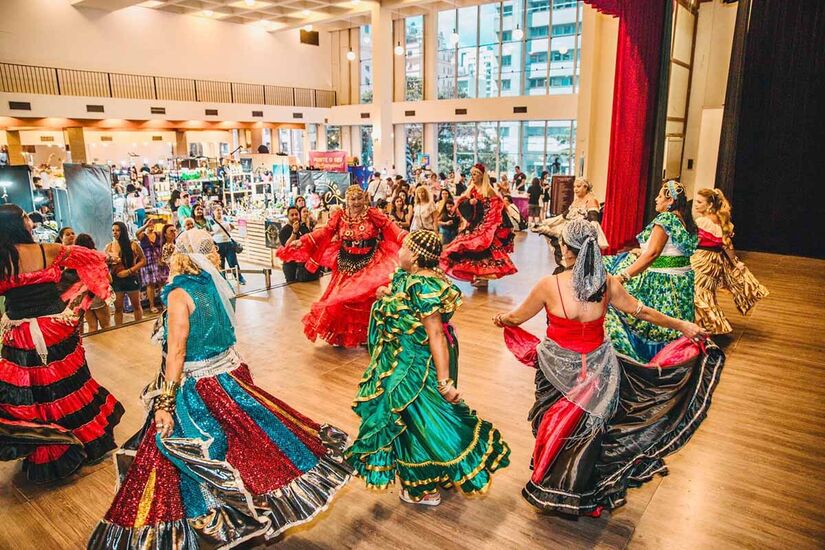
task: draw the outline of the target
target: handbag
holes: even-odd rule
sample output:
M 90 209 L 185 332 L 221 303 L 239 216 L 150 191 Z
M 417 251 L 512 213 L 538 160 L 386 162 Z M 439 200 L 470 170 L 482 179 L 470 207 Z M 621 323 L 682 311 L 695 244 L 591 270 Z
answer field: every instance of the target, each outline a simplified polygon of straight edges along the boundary
M 229 237 L 232 244 L 235 252 L 239 254 L 243 252 L 244 248 L 242 244 L 234 240 L 224 226 L 219 222 L 215 220 L 215 221 L 228 237 Z

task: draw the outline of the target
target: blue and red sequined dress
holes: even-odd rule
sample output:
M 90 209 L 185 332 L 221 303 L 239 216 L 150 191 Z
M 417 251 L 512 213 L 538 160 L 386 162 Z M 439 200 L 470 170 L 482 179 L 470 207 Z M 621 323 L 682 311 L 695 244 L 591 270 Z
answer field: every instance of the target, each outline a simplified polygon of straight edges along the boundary
M 227 548 L 258 536 L 273 537 L 291 527 L 306 523 L 327 507 L 337 490 L 349 480 L 352 470 L 341 457 L 347 435 L 330 426 L 316 423 L 255 385 L 248 368 L 235 350 L 235 332 L 209 274 L 177 275 L 162 291 L 164 303 L 173 289 L 184 289 L 196 305 L 191 315 L 183 376 L 176 400 L 174 432 L 168 438 L 160 438 L 151 417 L 142 430 L 119 454 L 120 485 L 114 502 L 91 536 L 88 548 Z M 157 393 L 157 382 L 144 390 L 144 399 L 151 400 Z
M 0 295 L 4 295 L 6 311 L 0 325 L 2 337 L 2 356 L 0 360 L 0 461 L 24 458 L 23 467 L 29 479 L 38 482 L 48 482 L 68 476 L 86 462 L 97 460 L 116 447 L 112 433 L 123 413 L 123 406 L 92 377 L 86 363 L 81 334 L 83 309 L 90 305 L 93 295 L 105 299 L 109 294 L 109 275 L 103 254 L 82 247 L 70 246 L 62 249 L 52 264 L 38 271 L 21 274 L 0 282 Z M 76 270 L 77 281 L 62 292 L 58 286 L 64 269 Z M 46 256 L 41 247 L 44 266 Z

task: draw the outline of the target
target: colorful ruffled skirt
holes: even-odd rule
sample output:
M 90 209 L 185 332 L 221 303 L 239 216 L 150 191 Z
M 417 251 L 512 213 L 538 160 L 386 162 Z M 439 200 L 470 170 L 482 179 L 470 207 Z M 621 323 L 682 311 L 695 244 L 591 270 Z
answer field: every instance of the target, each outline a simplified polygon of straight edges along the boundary
M 652 361 L 643 363 L 619 354 L 620 385 L 616 410 L 602 430 L 594 430 L 588 421 L 589 413 L 575 404 L 545 376 L 545 371 L 553 372 L 554 364 L 540 365 L 535 349 L 540 340 L 518 328 L 507 328 L 504 338 L 516 357 L 529 366 L 536 368 L 536 399 L 529 415 L 536 441 L 531 467 L 533 474 L 521 493 L 526 501 L 540 510 L 578 516 L 599 516 L 604 509 L 613 509 L 625 504 L 628 489 L 640 486 L 655 476 L 668 474 L 664 458 L 682 448 L 697 430 L 707 415 L 713 394 L 722 372 L 725 359 L 723 352 L 710 342 L 702 350 L 683 337 L 667 345 Z
M 491 205 L 486 208 L 483 218 L 472 229 L 462 232 L 451 242 L 443 248 L 440 264 L 441 269 L 450 276 L 458 280 L 471 281 L 478 279 L 497 279 L 516 273 L 517 269 L 509 256 L 513 251 L 514 233 L 512 228 L 502 227 L 501 200 L 489 200 Z
M 700 249 L 691 256 L 691 265 L 695 273 L 695 292 L 694 301 L 697 324 L 713 334 L 724 334 L 732 332 L 732 328 L 718 302 L 717 293 L 718 289 L 725 289 L 731 292 L 737 308 L 743 316 L 761 299 L 768 296 L 769 292 L 753 275 L 747 268 L 738 271 L 723 251 Z
M 77 321 L 56 316 L 46 316 L 17 324 L 9 320 L 3 338 L 0 362 L 0 460 L 24 459 L 22 467 L 31 481 L 48 482 L 68 476 L 85 463 L 97 460 L 116 447 L 113 432 L 124 411 L 122 405 L 103 387 L 92 378 L 87 364 Z M 44 362 L 38 353 L 31 333 L 30 323 L 37 323 L 48 351 Z
M 228 548 L 258 536 L 273 538 L 287 529 L 307 522 L 326 508 L 337 490 L 347 482 L 352 471 L 341 455 L 347 435 L 327 425 L 319 425 L 254 385 L 246 364 L 215 374 L 185 378 L 177 396 L 174 433 L 169 437 L 161 440 L 151 418 L 120 454 L 118 465 L 122 475 L 119 489 L 111 507 L 91 536 L 88 548 Z
M 438 392 L 436 371 L 427 343 L 414 344 L 406 340 L 403 346 L 386 345 L 381 358 L 372 361 L 360 384 L 353 408 L 361 419 L 358 437 L 345 455 L 369 489 L 385 489 L 398 478 L 412 499 L 418 500 L 443 488 L 456 487 L 466 494 L 483 493 L 488 489 L 494 472 L 508 465 L 510 450 L 497 429 L 489 422 L 482 419 L 463 402 L 451 405 Z M 457 378 L 457 341 L 450 325 L 446 329 L 450 349 L 451 377 Z
M 641 301 L 644 305 L 671 317 L 690 321 L 694 321 L 694 272 L 690 269 L 689 258 L 678 256 L 679 268 L 659 268 L 651 267 L 627 282 L 624 288 L 634 297 Z M 617 353 L 628 356 L 639 362 L 646 362 L 663 349 L 665 345 L 681 336 L 680 332 L 653 324 L 617 310 L 611 306 L 608 309 L 605 321 L 605 328 Z M 607 256 L 603 258 L 605 267 L 610 274 L 617 275 L 634 263 L 638 256 L 631 253 L 623 253 L 615 256 Z M 660 257 L 658 261 L 665 263 L 668 259 Z

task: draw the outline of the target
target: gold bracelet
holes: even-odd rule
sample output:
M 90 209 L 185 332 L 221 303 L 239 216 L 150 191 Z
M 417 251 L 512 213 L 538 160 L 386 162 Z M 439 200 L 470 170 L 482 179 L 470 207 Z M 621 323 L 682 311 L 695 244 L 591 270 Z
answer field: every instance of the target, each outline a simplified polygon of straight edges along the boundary
M 645 306 L 644 305 L 641 301 L 642 300 L 637 300 L 637 306 L 635 310 L 632 314 L 633 316 L 638 318 L 639 315 Z

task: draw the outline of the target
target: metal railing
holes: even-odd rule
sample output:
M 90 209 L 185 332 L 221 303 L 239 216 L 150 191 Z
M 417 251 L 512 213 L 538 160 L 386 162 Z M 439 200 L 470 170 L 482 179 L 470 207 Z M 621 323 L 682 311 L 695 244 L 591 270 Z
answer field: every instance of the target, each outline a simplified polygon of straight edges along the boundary
M 0 92 L 155 100 L 164 100 L 285 106 L 330 108 L 337 105 L 336 91 L 268 85 L 130 74 L 24 65 L 0 62 Z

